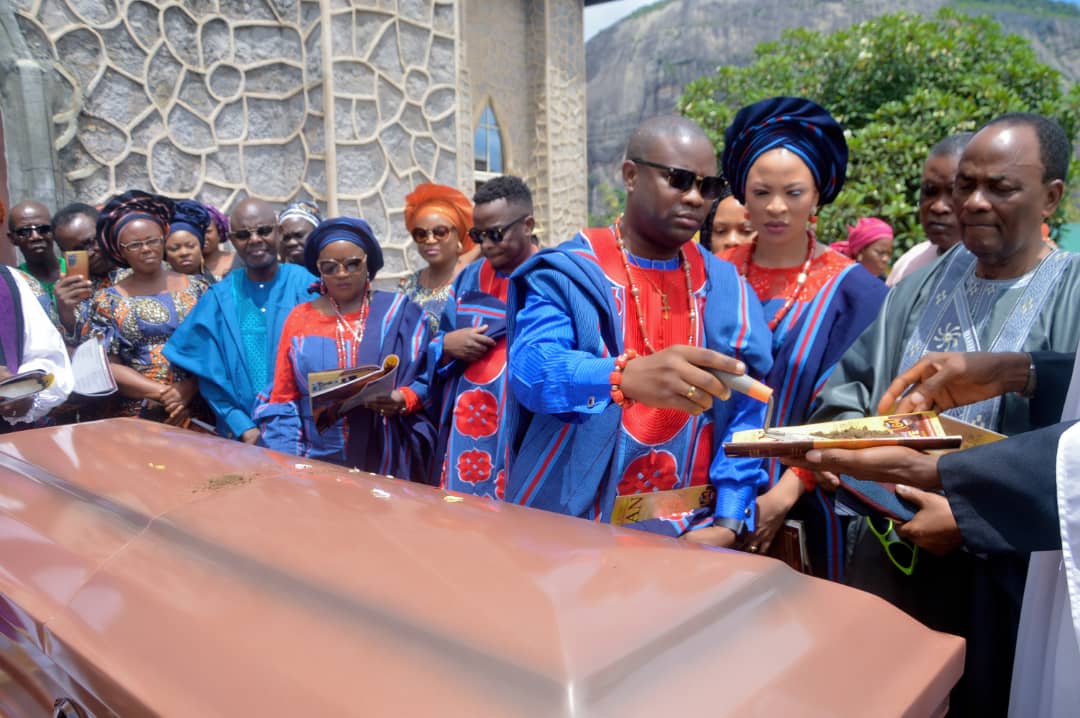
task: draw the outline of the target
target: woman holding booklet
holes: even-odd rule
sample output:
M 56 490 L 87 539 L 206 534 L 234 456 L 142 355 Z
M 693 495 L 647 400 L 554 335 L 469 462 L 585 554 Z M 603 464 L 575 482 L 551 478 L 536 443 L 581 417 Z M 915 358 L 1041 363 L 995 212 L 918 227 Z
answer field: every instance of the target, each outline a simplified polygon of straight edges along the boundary
M 306 268 L 322 279 L 312 288 L 320 296 L 293 309 L 283 325 L 271 395 L 256 408 L 255 419 L 261 431 L 261 442 L 271 449 L 407 479 L 425 482 L 436 431 L 424 411 L 397 414 L 380 410 L 379 395 L 361 399 L 358 406 L 344 405 L 341 417 L 320 432 L 322 408 L 313 412 L 311 382 L 326 385 L 328 372 L 368 366 L 397 372 L 392 383 L 398 386 L 409 384 L 417 375 L 430 337 L 422 308 L 401 294 L 373 290 L 370 283 L 383 264 L 382 251 L 369 225 L 362 219 L 335 218 L 322 221 L 308 237 L 304 255 Z

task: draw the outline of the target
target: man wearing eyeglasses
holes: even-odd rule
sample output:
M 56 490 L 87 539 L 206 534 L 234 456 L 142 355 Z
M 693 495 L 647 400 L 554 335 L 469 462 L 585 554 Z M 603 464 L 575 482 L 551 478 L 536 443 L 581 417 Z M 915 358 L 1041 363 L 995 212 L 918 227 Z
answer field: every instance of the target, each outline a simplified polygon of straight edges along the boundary
M 88 254 L 87 274 L 68 272 L 65 265 L 64 275 L 54 286 L 57 313 L 62 334 L 70 345 L 79 339 L 74 333 L 76 309 L 81 302 L 98 290 L 112 285 L 117 279 L 117 268 L 105 251 L 101 251 L 96 241 L 96 226 L 99 211 L 88 204 L 73 203 L 59 210 L 52 218 L 53 238 L 62 253 L 84 251 Z
M 269 388 L 273 378 L 274 361 L 285 318 L 294 307 L 310 298 L 308 287 L 317 280 L 301 265 L 279 263 L 280 228 L 273 208 L 261 199 L 249 198 L 240 202 L 231 214 L 229 238 L 244 266 L 235 269 L 207 292 L 165 345 L 164 354 L 174 364 L 199 377 L 199 391 L 216 414 L 218 434 L 253 444 L 259 439 L 259 432 L 252 417 L 258 394 Z
M 753 530 L 756 489 L 766 478 L 759 459 L 728 459 L 719 447 L 735 430 L 761 428 L 765 405 L 729 390 L 710 370 L 764 376 L 771 365 L 770 335 L 760 307 L 732 265 L 722 262 L 690 241 L 723 188 L 713 147 L 702 129 L 685 118 L 670 116 L 647 120 L 631 136 L 621 170 L 627 193 L 625 214 L 611 226 L 585 230 L 555 249 L 540 252 L 514 272 L 509 293 L 509 382 L 518 401 L 509 405 L 506 431 L 512 442 L 506 500 L 584 518 L 611 522 L 618 512 L 622 523 L 711 545 L 731 546 L 743 530 Z M 636 497 L 664 491 L 663 503 L 674 508 L 644 513 Z
M 8 219 L 9 239 L 22 253 L 25 261 L 17 267 L 39 282 L 47 293 L 50 301 L 54 302 L 54 284 L 67 269 L 55 253 L 49 209 L 39 202 L 28 200 L 12 206 Z

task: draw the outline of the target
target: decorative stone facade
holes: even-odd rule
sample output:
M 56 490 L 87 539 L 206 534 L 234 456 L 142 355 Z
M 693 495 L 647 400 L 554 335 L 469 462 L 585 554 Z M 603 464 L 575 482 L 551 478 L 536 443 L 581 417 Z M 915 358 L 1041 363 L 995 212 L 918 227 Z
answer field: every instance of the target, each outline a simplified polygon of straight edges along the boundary
M 13 197 L 36 196 L 56 205 L 75 199 L 97 203 L 131 186 L 147 188 L 176 197 L 194 196 L 225 208 L 247 193 L 281 204 L 297 198 L 314 198 L 327 212 L 368 218 L 387 248 L 385 278 L 397 277 L 420 265 L 403 226 L 404 196 L 419 182 L 436 181 L 472 190 L 472 127 L 486 101 L 492 102 L 504 127 L 508 171 L 524 175 L 536 191 L 541 223 L 560 239 L 585 219 L 584 56 L 581 3 L 576 1 L 392 0 L 8 0 L 0 14 L 0 68 L 13 70 L 15 79 L 0 81 L 0 97 L 8 130 L 8 155 Z M 30 137 L 36 148 L 12 147 L 13 135 Z
M 583 33 L 582 5 L 579 0 L 537 0 L 522 3 L 516 0 L 471 0 L 465 5 L 465 29 L 469 100 L 474 127 L 486 104 L 490 103 L 502 130 L 505 173 L 521 175 L 534 191 L 541 240 L 550 245 L 571 237 L 585 222 L 587 214 L 586 138 L 584 130 L 585 106 L 585 64 L 581 44 Z

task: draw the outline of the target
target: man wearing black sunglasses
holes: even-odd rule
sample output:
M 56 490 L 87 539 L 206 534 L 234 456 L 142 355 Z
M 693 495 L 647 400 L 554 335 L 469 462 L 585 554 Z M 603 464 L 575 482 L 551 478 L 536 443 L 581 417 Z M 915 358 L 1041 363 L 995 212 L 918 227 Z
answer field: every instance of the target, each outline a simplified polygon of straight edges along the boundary
M 429 360 L 438 363 L 439 393 L 444 396 L 435 466 L 442 466 L 440 485 L 446 489 L 501 499 L 505 498 L 505 447 L 509 435 L 503 430 L 503 416 L 508 399 L 507 376 L 506 302 L 510 275 L 537 250 L 532 240 L 534 224 L 532 195 L 525 182 L 516 176 L 500 176 L 485 183 L 474 195 L 473 227 L 467 231 L 475 244 L 480 247 L 485 260 L 468 265 L 454 281 L 452 292 L 440 318 L 439 332 L 429 351 Z M 417 393 L 430 394 L 430 387 L 420 386 Z
M 199 377 L 199 391 L 216 414 L 218 432 L 223 436 L 254 444 L 260 437 L 252 417 L 258 393 L 268 387 L 272 381 L 278 341 L 286 317 L 295 306 L 311 298 L 307 288 L 317 280 L 301 265 L 279 262 L 280 229 L 273 208 L 263 200 L 248 197 L 237 205 L 230 217 L 230 238 L 244 266 L 235 269 L 207 292 L 166 344 L 164 353 L 172 363 Z
M 647 120 L 630 137 L 622 170 L 627 197 L 624 215 L 609 227 L 588 229 L 553 250 L 538 253 L 515 272 L 509 294 L 509 382 L 519 403 L 509 406 L 506 431 L 512 440 L 507 500 L 604 522 L 637 494 L 668 490 L 671 504 L 683 502 L 676 511 L 628 520 L 638 527 L 713 545 L 731 546 L 744 528 L 753 530 L 755 487 L 766 478 L 759 460 L 728 459 L 718 447 L 735 430 L 761 427 L 765 404 L 731 393 L 711 371 L 765 375 L 771 364 L 770 336 L 759 303 L 751 300 L 733 265 L 721 262 L 691 241 L 723 186 L 713 146 L 701 128 L 685 118 L 670 116 Z
M 12 207 L 8 219 L 9 240 L 23 253 L 24 261 L 18 268 L 38 281 L 49 295 L 50 301 L 55 302 L 53 286 L 65 270 L 55 251 L 50 214 L 47 208 L 41 203 L 31 200 L 18 203 Z

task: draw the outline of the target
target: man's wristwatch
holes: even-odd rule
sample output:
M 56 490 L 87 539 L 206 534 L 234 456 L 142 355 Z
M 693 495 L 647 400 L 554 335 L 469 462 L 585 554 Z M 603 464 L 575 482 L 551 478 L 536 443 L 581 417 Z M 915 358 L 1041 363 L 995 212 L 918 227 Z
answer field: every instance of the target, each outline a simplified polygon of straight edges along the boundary
M 714 519 L 712 526 L 727 528 L 733 531 L 737 538 L 743 535 L 747 521 L 722 517 L 718 517 Z
M 1029 352 L 1028 357 L 1029 363 L 1027 380 L 1020 394 L 1023 398 L 1030 399 L 1034 396 L 1037 382 L 1037 375 L 1036 366 L 1032 356 Z

